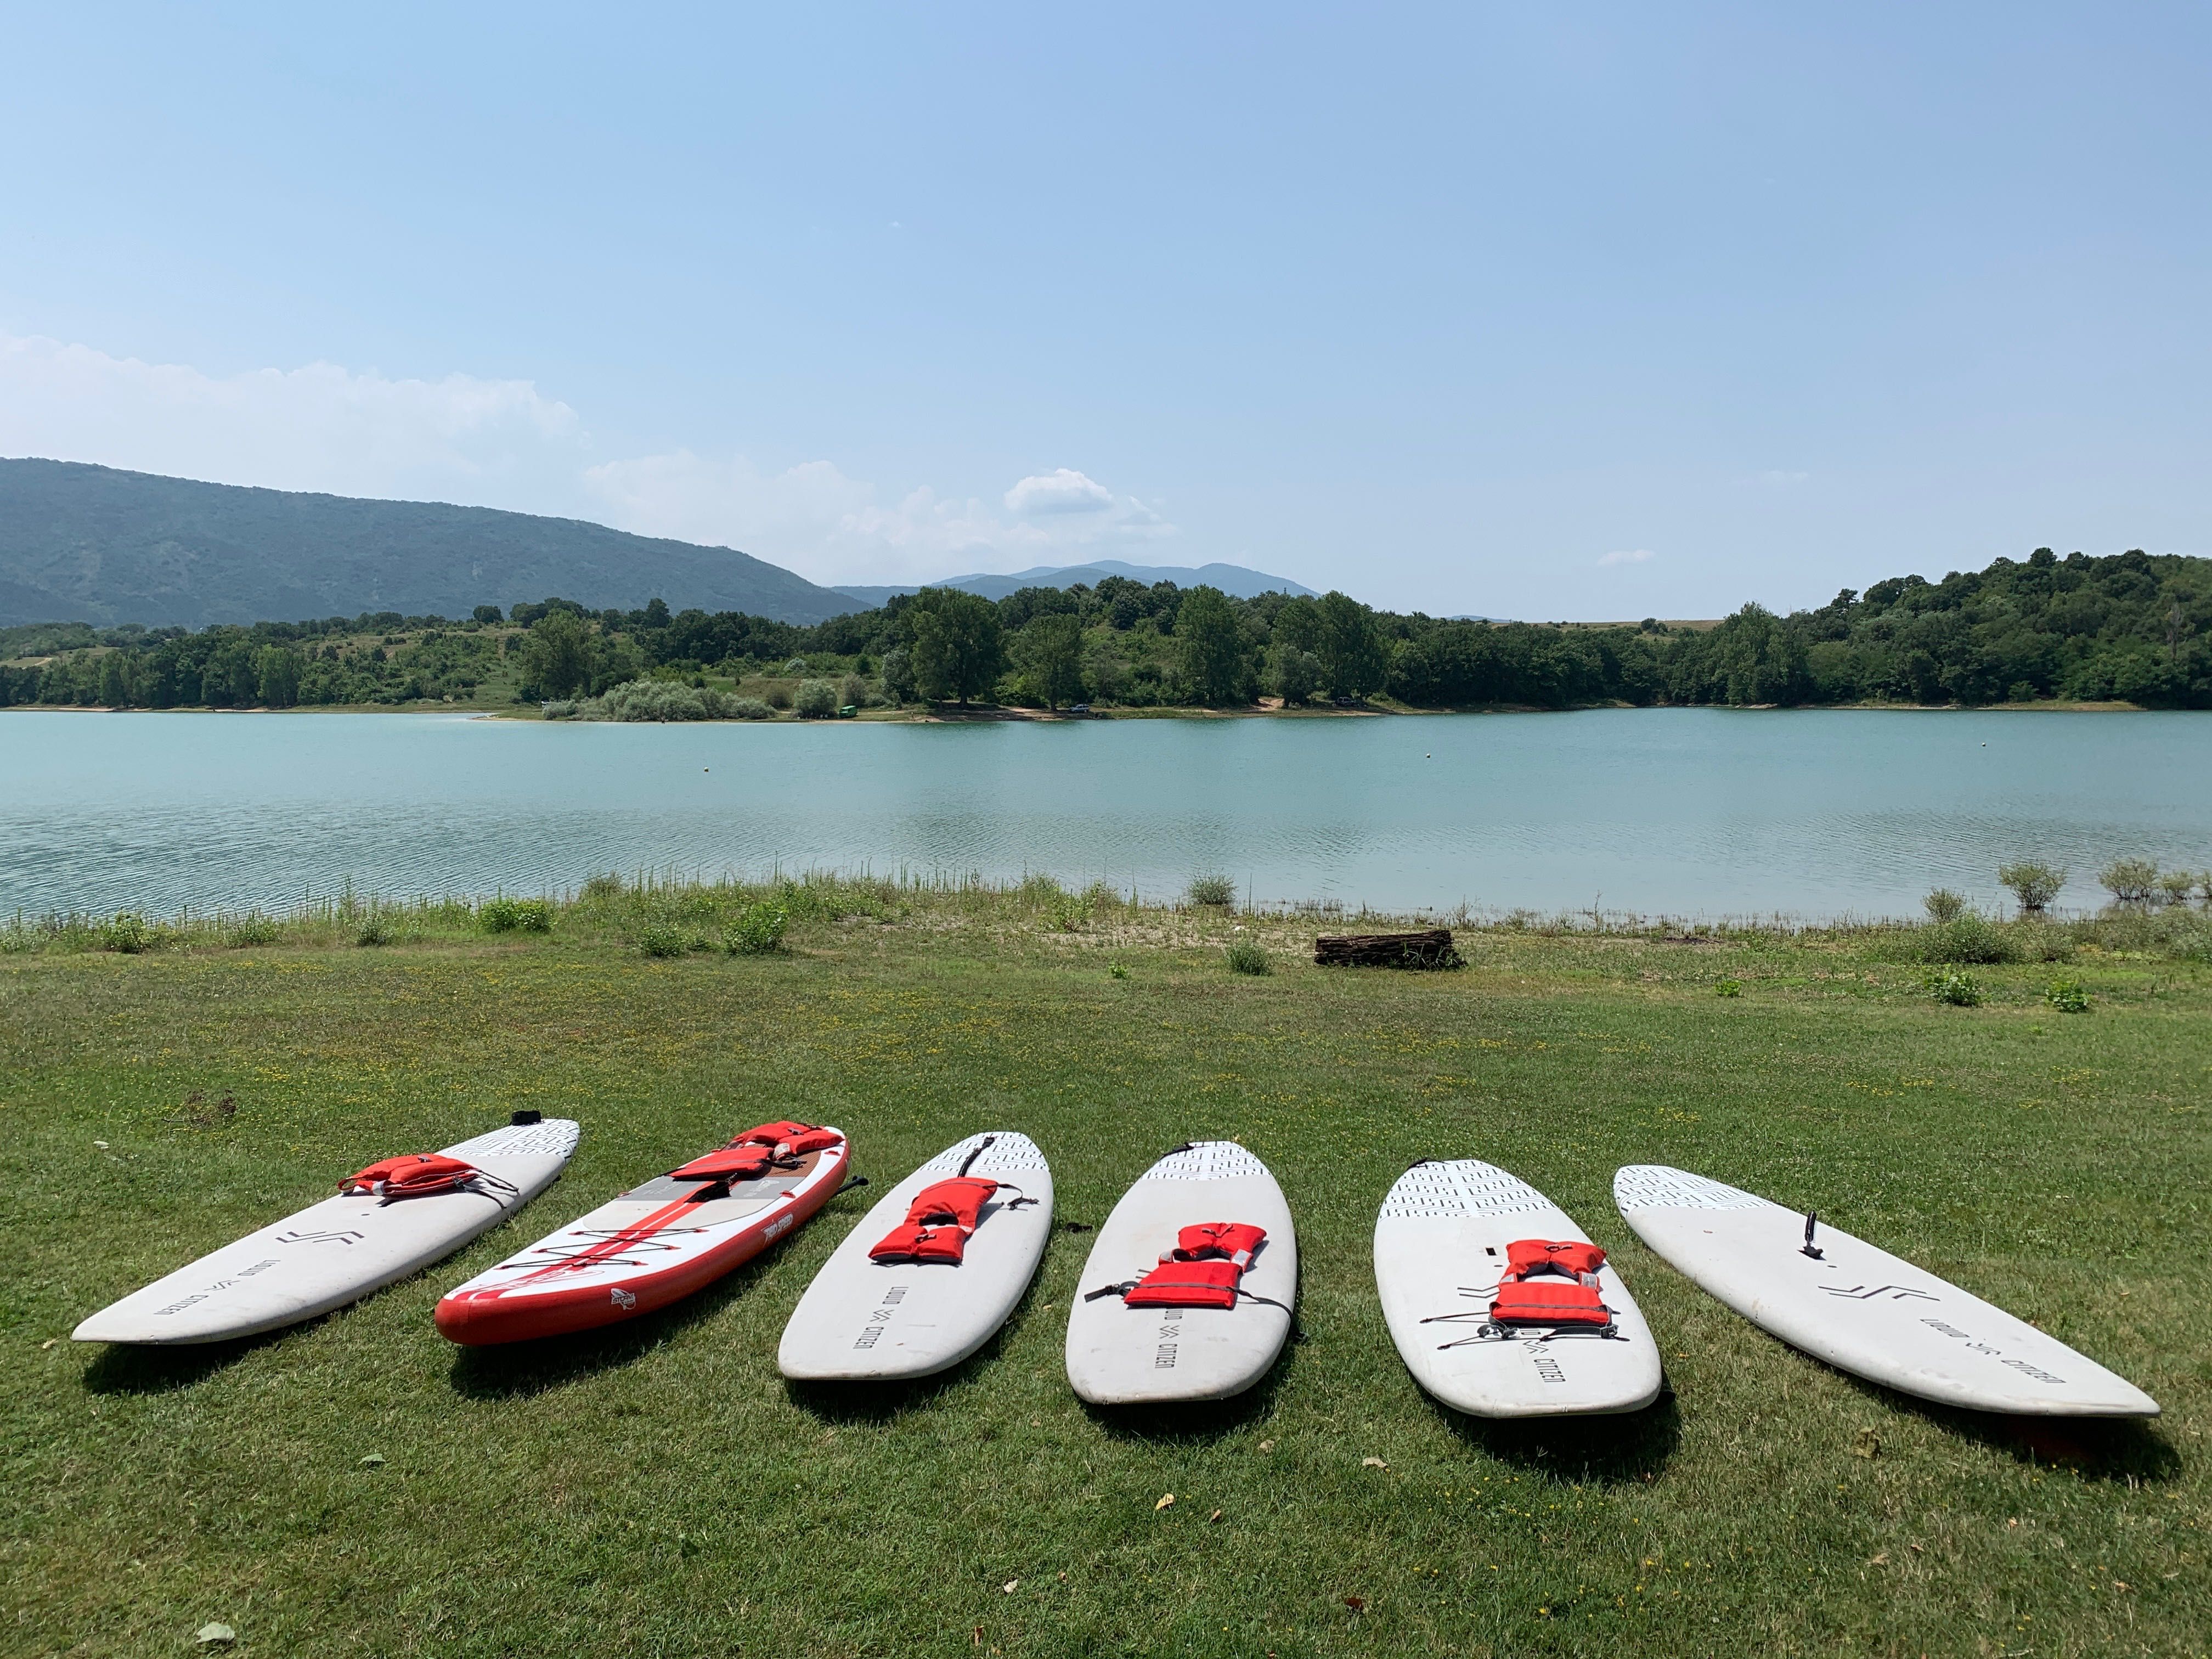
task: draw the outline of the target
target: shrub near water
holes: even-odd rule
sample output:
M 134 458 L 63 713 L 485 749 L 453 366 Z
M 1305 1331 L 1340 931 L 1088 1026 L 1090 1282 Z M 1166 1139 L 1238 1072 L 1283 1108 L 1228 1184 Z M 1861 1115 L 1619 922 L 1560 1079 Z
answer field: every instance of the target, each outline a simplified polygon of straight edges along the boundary
M 1923 898 L 1923 907 L 1933 921 L 1939 924 L 1948 924 L 1960 916 L 1966 909 L 1966 901 L 1963 896 L 1952 890 L 1937 888 Z
M 2112 895 L 2116 903 L 2124 907 L 2148 908 L 2157 888 L 2160 872 L 2155 860 L 2136 858 L 2116 860 L 2100 872 L 2099 880 Z
M 153 934 L 142 914 L 121 910 L 99 930 L 99 945 L 104 950 L 126 954 L 137 954 L 149 949 L 153 942 Z
M 2001 866 L 1997 872 L 1999 883 L 2013 891 L 2023 915 L 2038 915 L 2044 911 L 2063 888 L 2069 877 L 2068 870 L 2034 861 L 2021 861 Z
M 1977 911 L 1966 910 L 1923 930 L 1915 943 L 1917 959 L 1924 963 L 1984 964 L 2012 962 L 2020 959 L 2021 947 L 1996 923 Z
M 1206 874 L 1193 879 L 1188 890 L 1189 901 L 1193 905 L 1224 908 L 1233 904 L 1236 897 L 1233 881 L 1226 875 Z
M 623 722 L 668 722 L 717 720 L 728 717 L 730 699 L 712 688 L 695 687 L 665 679 L 641 678 L 617 685 L 600 696 L 577 706 L 577 719 Z
M 554 917 L 550 902 L 543 899 L 523 900 L 501 897 L 486 901 L 478 910 L 479 925 L 484 932 L 496 933 L 513 932 L 543 933 L 550 932 Z
M 224 942 L 235 946 L 264 945 L 274 943 L 279 936 L 278 924 L 272 919 L 257 911 L 234 919 L 223 929 Z
M 732 955 L 766 955 L 780 951 L 789 921 L 788 913 L 782 908 L 765 902 L 751 904 L 726 927 L 721 943 L 724 951 Z
M 1225 951 L 1225 959 L 1231 970 L 1240 975 L 1263 975 L 1272 973 L 1272 966 L 1266 951 L 1255 941 L 1240 939 L 1231 943 Z

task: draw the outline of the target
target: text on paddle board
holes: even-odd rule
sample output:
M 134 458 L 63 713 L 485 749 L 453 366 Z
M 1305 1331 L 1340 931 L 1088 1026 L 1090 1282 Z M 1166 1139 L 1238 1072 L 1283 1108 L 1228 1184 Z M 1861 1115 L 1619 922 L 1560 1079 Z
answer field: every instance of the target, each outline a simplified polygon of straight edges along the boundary
M 884 1304 L 868 1316 L 870 1322 L 854 1344 L 855 1349 L 869 1349 L 873 1347 L 893 1316 L 897 1305 L 907 1295 L 907 1286 L 895 1286 L 886 1291 L 881 1299 Z
M 2063 1386 L 2065 1380 L 2023 1360 L 2002 1358 L 2002 1350 L 1985 1343 L 1974 1340 L 1970 1334 L 1938 1319 L 1926 1317 L 1922 1322 L 1943 1334 L 1967 1342 L 1969 1352 L 1988 1354 L 1999 1359 L 2000 1364 L 2039 1382 Z
M 239 1271 L 235 1278 L 219 1280 L 199 1291 L 157 1310 L 154 1316 L 159 1317 L 174 1314 L 206 1299 L 210 1296 L 222 1290 L 233 1287 L 239 1280 L 249 1278 L 270 1267 L 276 1265 L 276 1260 L 270 1257 Z

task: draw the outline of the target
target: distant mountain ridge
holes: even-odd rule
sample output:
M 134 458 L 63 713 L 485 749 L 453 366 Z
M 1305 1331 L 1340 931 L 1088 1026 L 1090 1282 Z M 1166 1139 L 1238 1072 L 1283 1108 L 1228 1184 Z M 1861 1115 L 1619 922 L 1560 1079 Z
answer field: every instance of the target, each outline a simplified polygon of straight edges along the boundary
M 1267 592 L 1281 592 L 1295 596 L 1316 597 L 1314 590 L 1287 579 L 1241 566 L 1216 562 L 1199 567 L 1146 567 L 1113 560 L 1097 560 L 1077 566 L 1041 566 L 1011 574 L 978 573 L 921 584 L 896 586 L 839 585 L 834 591 L 874 607 L 895 596 L 915 593 L 922 586 L 957 587 L 997 601 L 1026 586 L 1069 587 L 1079 583 L 1093 586 L 1108 575 L 1121 576 L 1148 585 L 1170 580 L 1181 587 L 1209 585 L 1237 598 L 1249 599 Z
M 0 459 L 0 626 L 62 621 L 190 627 L 382 611 L 465 617 L 476 605 L 563 597 L 595 608 L 633 608 L 658 595 L 676 610 L 736 611 L 802 625 L 862 609 L 866 602 L 736 550 L 634 535 L 588 522 L 448 504 L 376 500 L 216 484 L 44 459 Z

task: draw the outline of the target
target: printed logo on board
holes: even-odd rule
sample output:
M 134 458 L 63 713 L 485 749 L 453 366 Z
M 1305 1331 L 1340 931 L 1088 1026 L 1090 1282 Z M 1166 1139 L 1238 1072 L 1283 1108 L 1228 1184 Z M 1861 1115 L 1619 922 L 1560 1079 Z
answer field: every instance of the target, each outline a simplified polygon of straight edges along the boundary
M 613 1304 L 626 1310 L 633 1309 L 636 1304 L 636 1296 L 617 1286 L 611 1287 L 611 1300 Z
M 1916 1298 L 1936 1301 L 1940 1299 L 1927 1292 L 1912 1288 L 1888 1285 L 1870 1288 L 1857 1285 L 1848 1288 L 1825 1285 L 1819 1287 L 1828 1294 L 1850 1299 L 1869 1300 L 1890 1292 L 1889 1300 Z

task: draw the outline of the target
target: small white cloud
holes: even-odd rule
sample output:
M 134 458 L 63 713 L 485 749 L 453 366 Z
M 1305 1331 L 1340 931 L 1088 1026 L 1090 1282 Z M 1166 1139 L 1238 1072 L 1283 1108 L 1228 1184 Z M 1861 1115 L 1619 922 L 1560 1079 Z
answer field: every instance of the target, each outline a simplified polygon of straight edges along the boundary
M 1060 467 L 1051 473 L 1025 477 L 1006 491 L 1004 499 L 1006 510 L 1024 517 L 1049 514 L 1105 513 L 1115 507 L 1113 493 L 1080 471 Z
M 1655 556 L 1650 549 L 1638 549 L 1607 552 L 1595 562 L 1601 567 L 1611 567 L 1640 563 L 1651 560 Z
M 1771 487 L 1786 488 L 1806 483 L 1810 477 L 1809 472 L 1802 471 L 1767 470 L 1759 475 L 1760 481 Z

